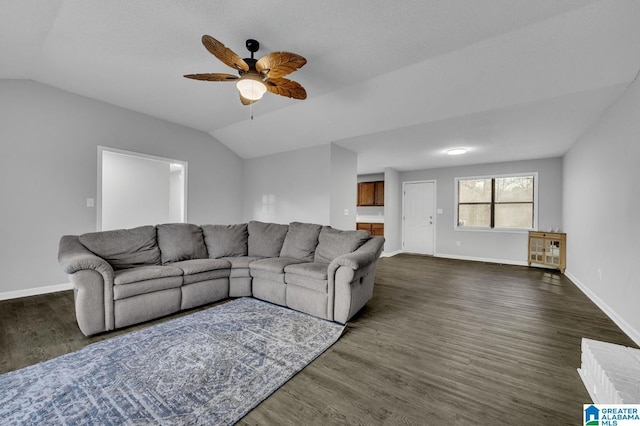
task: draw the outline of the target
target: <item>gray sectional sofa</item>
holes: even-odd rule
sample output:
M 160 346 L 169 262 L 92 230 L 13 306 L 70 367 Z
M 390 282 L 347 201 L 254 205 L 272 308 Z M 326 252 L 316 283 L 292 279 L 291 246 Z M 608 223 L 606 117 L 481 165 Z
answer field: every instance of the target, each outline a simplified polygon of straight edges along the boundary
M 84 234 L 79 236 L 65 235 L 60 240 L 58 260 L 73 284 L 78 325 L 86 336 L 131 325 L 230 297 L 251 296 L 339 323 L 346 323 L 372 296 L 376 263 L 382 251 L 384 238 L 371 236 L 367 231 L 342 231 L 326 226 L 295 222 L 288 225 L 252 221 L 246 224 L 223 225 L 166 224 Z

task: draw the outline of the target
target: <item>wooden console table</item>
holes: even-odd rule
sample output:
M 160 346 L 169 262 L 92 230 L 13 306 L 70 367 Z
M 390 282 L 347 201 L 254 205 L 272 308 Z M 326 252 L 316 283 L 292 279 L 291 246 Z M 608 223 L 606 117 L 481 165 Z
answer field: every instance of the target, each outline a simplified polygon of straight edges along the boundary
M 530 267 L 532 263 L 552 267 L 558 269 L 564 274 L 566 266 L 566 233 L 552 232 L 530 231 L 528 243 L 528 264 Z

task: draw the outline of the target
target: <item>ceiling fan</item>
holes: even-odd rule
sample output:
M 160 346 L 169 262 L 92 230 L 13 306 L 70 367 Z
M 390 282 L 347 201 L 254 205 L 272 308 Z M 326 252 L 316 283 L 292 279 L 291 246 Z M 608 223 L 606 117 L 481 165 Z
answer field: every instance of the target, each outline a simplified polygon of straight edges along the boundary
M 279 95 L 301 100 L 306 99 L 306 91 L 299 83 L 282 77 L 306 65 L 306 59 L 294 53 L 286 52 L 274 52 L 262 57 L 258 60 L 254 59 L 254 53 L 259 50 L 259 42 L 253 39 L 246 40 L 246 47 L 251 53 L 251 58 L 240 58 L 237 54 L 209 35 L 203 35 L 202 42 L 208 51 L 225 64 L 238 71 L 239 76 L 221 73 L 189 74 L 183 77 L 197 80 L 210 81 L 237 81 L 237 86 L 240 93 L 240 99 L 243 105 L 249 105 L 262 98 L 266 91 Z

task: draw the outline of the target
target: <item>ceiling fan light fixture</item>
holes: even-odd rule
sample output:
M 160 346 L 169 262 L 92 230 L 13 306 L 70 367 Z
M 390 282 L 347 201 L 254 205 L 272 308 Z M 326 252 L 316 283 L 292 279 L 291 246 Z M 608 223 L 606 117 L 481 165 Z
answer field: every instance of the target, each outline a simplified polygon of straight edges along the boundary
M 266 87 L 262 81 L 250 77 L 246 77 L 241 79 L 237 83 L 237 87 L 241 95 L 245 98 L 249 100 L 255 101 L 261 99 L 266 92 L 267 91 Z

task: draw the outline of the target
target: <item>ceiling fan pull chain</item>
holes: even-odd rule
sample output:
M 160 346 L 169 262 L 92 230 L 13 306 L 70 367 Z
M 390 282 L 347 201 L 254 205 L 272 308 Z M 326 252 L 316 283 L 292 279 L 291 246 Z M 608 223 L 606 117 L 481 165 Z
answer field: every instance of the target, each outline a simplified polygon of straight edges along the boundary
M 253 103 L 252 103 L 248 106 L 250 106 L 250 119 L 253 120 L 253 113 L 252 109 L 253 107 Z

